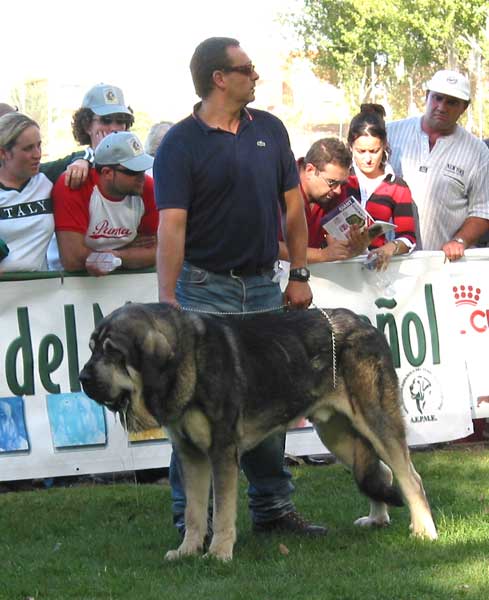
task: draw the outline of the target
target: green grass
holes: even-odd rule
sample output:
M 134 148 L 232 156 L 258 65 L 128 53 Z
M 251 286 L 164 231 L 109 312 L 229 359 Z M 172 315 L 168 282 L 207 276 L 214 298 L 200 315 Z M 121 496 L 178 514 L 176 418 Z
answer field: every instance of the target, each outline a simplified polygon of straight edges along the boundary
M 293 468 L 297 509 L 315 522 L 329 524 L 329 535 L 321 539 L 306 539 L 289 535 L 259 536 L 251 532 L 246 506 L 245 485 L 241 482 L 237 543 L 233 562 L 225 564 L 200 558 L 192 558 L 170 563 L 163 560 L 165 551 L 178 545 L 178 536 L 171 525 L 169 488 L 165 485 L 95 485 L 0 494 L 0 600 L 120 599 L 279 600 L 298 598 L 305 600 L 482 600 L 489 597 L 489 450 L 479 447 L 414 453 L 414 462 L 424 480 L 440 535 L 438 542 L 424 542 L 408 537 L 409 516 L 406 508 L 392 509 L 393 522 L 389 529 L 369 531 L 353 528 L 352 520 L 367 513 L 367 500 L 358 494 L 349 473 L 339 465 Z M 281 544 L 286 546 L 290 553 L 284 554 Z

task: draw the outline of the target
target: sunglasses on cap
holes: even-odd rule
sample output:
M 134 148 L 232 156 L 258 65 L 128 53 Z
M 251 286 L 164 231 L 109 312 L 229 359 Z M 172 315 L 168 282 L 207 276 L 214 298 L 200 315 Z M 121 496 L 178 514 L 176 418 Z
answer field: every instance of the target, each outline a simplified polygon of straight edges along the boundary
M 223 67 L 221 70 L 224 72 L 236 72 L 242 74 L 246 76 L 251 76 L 255 71 L 255 67 L 256 66 L 251 63 L 245 65 L 233 66 Z

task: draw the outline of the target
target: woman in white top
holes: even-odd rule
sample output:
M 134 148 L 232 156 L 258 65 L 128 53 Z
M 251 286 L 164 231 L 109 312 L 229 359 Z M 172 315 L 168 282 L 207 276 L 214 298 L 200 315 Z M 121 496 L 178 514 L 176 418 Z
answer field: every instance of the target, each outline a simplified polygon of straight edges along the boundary
M 0 117 L 0 238 L 8 248 L 8 255 L 0 260 L 0 273 L 14 271 L 38 271 L 47 270 L 46 252 L 54 230 L 52 203 L 50 196 L 52 184 L 39 170 L 41 159 L 41 137 L 38 124 L 30 118 L 20 113 L 15 112 Z

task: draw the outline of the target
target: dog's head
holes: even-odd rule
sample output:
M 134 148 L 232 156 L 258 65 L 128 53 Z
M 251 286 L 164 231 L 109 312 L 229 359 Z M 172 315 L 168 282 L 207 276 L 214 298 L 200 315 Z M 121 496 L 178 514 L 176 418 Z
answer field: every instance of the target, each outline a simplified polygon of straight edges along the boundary
M 411 398 L 415 401 L 419 412 L 422 413 L 430 399 L 431 393 L 431 382 L 424 376 L 419 375 L 414 378 L 409 387 L 410 391 Z
M 127 304 L 104 318 L 95 329 L 90 340 L 91 357 L 80 372 L 80 380 L 85 393 L 91 398 L 119 415 L 122 423 L 129 431 L 139 431 L 166 424 L 175 394 L 175 386 L 178 382 L 177 373 L 182 354 L 180 342 L 180 323 L 183 319 L 178 310 L 166 305 Z

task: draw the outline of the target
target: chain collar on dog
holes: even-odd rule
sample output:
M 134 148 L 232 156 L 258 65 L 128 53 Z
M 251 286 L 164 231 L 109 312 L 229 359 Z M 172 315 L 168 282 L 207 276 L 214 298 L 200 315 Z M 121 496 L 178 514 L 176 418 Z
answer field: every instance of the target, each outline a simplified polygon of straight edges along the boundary
M 333 389 L 336 389 L 337 384 L 336 353 L 336 343 L 333 325 L 332 321 L 327 313 L 322 308 L 318 307 L 312 302 L 311 306 L 319 311 L 325 318 L 328 322 L 330 326 L 331 330 L 332 356 L 333 385 Z
M 181 307 L 182 310 L 189 312 L 193 312 L 215 316 L 241 316 L 257 314 L 261 314 L 271 312 L 280 311 L 287 307 L 286 305 L 282 305 L 276 307 L 252 310 L 250 311 L 236 312 L 214 311 L 209 311 L 202 309 L 186 307 Z
M 275 307 L 241 312 L 209 311 L 202 309 L 186 307 L 181 307 L 184 311 L 210 315 L 215 316 L 238 316 L 258 314 L 280 311 L 287 307 L 287 304 Z M 334 331 L 332 322 L 328 314 L 321 308 L 312 303 L 311 306 L 319 311 L 329 323 L 331 330 L 332 354 L 333 387 L 335 390 L 337 385 L 336 352 L 336 344 Z

